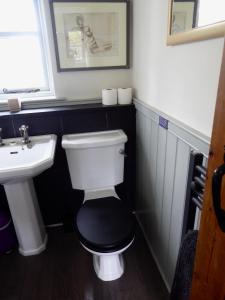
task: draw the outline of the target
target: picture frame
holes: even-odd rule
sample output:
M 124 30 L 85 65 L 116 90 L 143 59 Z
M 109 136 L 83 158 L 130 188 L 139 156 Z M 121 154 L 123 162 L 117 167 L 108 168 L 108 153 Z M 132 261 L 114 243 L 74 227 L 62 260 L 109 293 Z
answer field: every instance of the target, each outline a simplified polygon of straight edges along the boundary
M 58 72 L 71 71 L 97 70 L 106 69 L 124 69 L 129 68 L 128 33 L 129 22 L 128 17 L 128 0 L 99 0 L 95 1 L 87 0 L 50 0 L 50 7 L 54 40 L 56 56 L 57 68 Z
M 168 16 L 167 39 L 167 46 L 173 46 L 186 43 L 191 43 L 215 38 L 224 37 L 225 33 L 225 20 L 221 19 L 220 21 L 199 26 L 199 0 L 168 0 Z M 194 3 L 195 9 L 194 7 L 193 24 L 192 28 L 188 30 L 185 25 L 185 31 L 181 32 L 173 33 L 171 29 L 173 25 L 173 8 L 175 2 L 181 2 L 185 3 L 190 2 Z M 219 2 L 215 4 L 215 8 L 218 12 L 219 6 Z M 189 20 L 191 20 L 192 12 L 189 15 Z M 220 4 L 222 5 L 222 1 Z

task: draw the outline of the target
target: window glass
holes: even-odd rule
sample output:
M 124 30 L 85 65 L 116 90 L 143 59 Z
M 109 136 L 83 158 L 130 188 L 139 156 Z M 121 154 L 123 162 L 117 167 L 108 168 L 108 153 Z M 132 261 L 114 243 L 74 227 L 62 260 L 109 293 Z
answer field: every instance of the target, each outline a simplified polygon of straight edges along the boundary
M 4 95 L 4 91 L 9 93 L 16 90 L 18 94 L 23 92 L 23 90 L 35 89 L 37 91 L 50 91 L 49 84 L 47 62 L 43 38 L 38 13 L 38 0 L 0 0 L 0 95 L 1 99 Z
M 0 3 L 0 32 L 23 32 L 27 31 L 31 32 L 34 31 L 38 31 L 38 25 L 35 8 L 34 1 L 32 0 L 1 0 Z

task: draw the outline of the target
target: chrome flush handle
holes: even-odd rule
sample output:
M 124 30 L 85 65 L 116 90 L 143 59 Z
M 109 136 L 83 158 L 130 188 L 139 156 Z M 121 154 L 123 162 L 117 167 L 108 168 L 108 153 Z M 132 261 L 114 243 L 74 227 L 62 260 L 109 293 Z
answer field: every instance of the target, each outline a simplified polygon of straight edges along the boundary
M 126 154 L 124 149 L 120 149 L 119 152 L 119 154 L 123 155 L 125 157 L 129 156 Z

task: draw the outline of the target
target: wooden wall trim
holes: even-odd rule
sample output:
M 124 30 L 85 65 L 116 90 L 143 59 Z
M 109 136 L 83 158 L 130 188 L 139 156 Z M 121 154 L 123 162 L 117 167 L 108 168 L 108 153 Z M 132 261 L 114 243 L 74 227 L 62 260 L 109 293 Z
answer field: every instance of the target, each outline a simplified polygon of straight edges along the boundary
M 210 137 L 208 137 L 200 132 L 194 129 L 166 114 L 154 108 L 140 100 L 136 98 L 134 98 L 134 103 L 137 111 L 138 111 L 145 115 L 145 116 L 158 124 L 159 122 L 159 116 L 161 116 L 169 121 L 169 125 L 168 130 L 179 138 L 183 140 L 190 145 L 195 148 L 202 152 L 207 158 L 208 154 L 208 153 L 210 141 Z

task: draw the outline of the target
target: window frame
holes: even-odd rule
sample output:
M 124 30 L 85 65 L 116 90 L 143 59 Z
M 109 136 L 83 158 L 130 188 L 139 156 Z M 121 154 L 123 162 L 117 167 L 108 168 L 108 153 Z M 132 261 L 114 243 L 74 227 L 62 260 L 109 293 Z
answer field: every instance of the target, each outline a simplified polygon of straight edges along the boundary
M 6 103 L 8 99 L 13 98 L 20 98 L 23 102 L 27 101 L 47 99 L 55 99 L 55 92 L 52 71 L 52 67 L 50 57 L 50 49 L 46 23 L 45 16 L 44 5 L 43 0 L 32 0 L 34 4 L 36 17 L 37 17 L 37 22 L 38 28 L 37 33 L 33 32 L 24 32 L 26 31 L 20 33 L 16 32 L 10 32 L 5 34 L 8 36 L 16 36 L 16 35 L 20 36 L 24 35 L 37 36 L 40 45 L 43 64 L 43 69 L 45 80 L 47 84 L 46 87 L 40 87 L 41 90 L 37 92 L 30 92 L 25 93 L 21 92 L 15 93 L 8 93 L 6 94 L 2 92 L 4 87 L 0 87 L 0 103 Z M 33 88 L 39 88 L 38 86 Z

